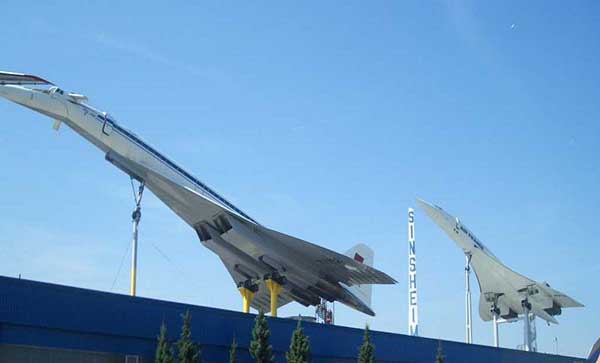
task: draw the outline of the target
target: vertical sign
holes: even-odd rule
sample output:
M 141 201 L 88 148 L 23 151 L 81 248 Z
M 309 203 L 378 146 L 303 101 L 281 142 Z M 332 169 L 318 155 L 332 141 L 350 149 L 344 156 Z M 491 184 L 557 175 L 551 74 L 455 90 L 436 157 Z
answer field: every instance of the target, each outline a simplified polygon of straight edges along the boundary
M 408 282 L 408 331 L 409 335 L 418 336 L 418 316 L 417 293 L 416 257 L 415 229 L 414 224 L 414 210 L 410 207 L 408 210 Z

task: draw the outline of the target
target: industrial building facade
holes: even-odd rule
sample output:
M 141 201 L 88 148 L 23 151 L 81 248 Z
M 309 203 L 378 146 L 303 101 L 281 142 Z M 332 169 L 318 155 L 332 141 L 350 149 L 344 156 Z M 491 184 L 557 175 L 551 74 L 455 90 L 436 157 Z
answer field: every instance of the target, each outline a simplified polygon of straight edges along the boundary
M 0 276 L 0 362 L 27 362 L 144 363 L 153 361 L 159 327 L 163 321 L 167 324 L 169 338 L 176 341 L 181 325 L 180 314 L 189 309 L 192 316 L 193 338 L 201 345 L 203 362 L 228 362 L 230 344 L 235 336 L 238 346 L 238 355 L 240 363 L 251 362 L 248 350 L 255 315 L 225 310 L 109 293 Z M 433 363 L 440 342 L 447 362 L 524 363 L 554 362 L 559 363 L 585 362 L 583 359 L 497 348 L 373 331 L 372 336 L 378 362 Z M 311 341 L 312 363 L 355 362 L 363 333 L 361 329 L 318 324 L 305 322 L 304 328 Z M 291 319 L 270 318 L 271 339 L 277 362 L 284 362 L 292 333 L 297 323 Z

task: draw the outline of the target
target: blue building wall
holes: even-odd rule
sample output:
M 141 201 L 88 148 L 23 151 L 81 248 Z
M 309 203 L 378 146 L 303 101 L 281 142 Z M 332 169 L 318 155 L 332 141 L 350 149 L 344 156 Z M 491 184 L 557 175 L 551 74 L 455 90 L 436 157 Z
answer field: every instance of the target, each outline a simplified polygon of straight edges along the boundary
M 229 347 L 234 336 L 238 342 L 240 362 L 251 362 L 247 352 L 254 320 L 254 315 L 225 310 L 109 293 L 5 277 L 0 277 L 0 345 L 30 346 L 125 354 L 134 354 L 150 358 L 154 355 L 156 339 L 161 322 L 166 323 L 170 340 L 176 340 L 181 326 L 180 314 L 187 310 L 191 312 L 193 338 L 201 344 L 204 362 L 227 362 Z M 311 341 L 312 363 L 346 362 L 355 362 L 363 333 L 361 329 L 324 325 L 304 322 L 304 328 Z M 446 341 L 441 342 L 447 362 L 528 363 L 548 362 L 565 363 L 585 361 L 577 358 L 533 353 Z M 377 362 L 402 362 L 429 363 L 434 362 L 439 340 L 373 331 L 372 338 L 375 345 Z M 285 362 L 284 355 L 296 324 L 292 319 L 269 318 L 272 345 L 276 354 L 276 362 Z

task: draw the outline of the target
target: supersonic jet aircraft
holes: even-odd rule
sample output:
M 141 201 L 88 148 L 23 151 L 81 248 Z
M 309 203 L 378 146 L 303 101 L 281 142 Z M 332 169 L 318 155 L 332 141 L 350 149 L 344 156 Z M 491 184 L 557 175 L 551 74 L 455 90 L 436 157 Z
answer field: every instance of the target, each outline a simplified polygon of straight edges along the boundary
M 559 324 L 554 316 L 561 314 L 563 308 L 582 307 L 583 305 L 563 293 L 551 288 L 547 282 L 539 283 L 512 270 L 503 264 L 458 218 L 451 215 L 438 206 L 429 203 L 422 200 L 417 201 L 426 213 L 466 254 L 470 254 L 471 258 L 470 263 L 475 272 L 481 290 L 479 309 L 481 320 L 488 321 L 492 320 L 495 314 L 507 320 L 516 318 L 520 315 L 524 314 L 526 309 L 549 323 Z
M 0 71 L 0 96 L 25 107 L 43 114 L 55 120 L 54 128 L 58 129 L 63 122 L 102 151 L 108 161 L 147 187 L 172 210 L 196 231 L 202 244 L 219 256 L 248 304 L 256 309 L 276 313 L 276 308 L 286 304 L 293 300 L 306 306 L 319 304 L 321 298 L 331 301 L 337 301 L 369 315 L 376 315 L 370 306 L 371 284 L 395 284 L 395 280 L 386 274 L 370 266 L 373 260 L 372 251 L 365 245 L 356 246 L 348 252 L 350 256 L 343 255 L 322 247 L 268 228 L 260 224 L 199 180 L 150 146 L 139 137 L 119 124 L 111 117 L 87 104 L 87 98 L 83 95 L 65 92 L 51 83 L 36 76 Z M 24 87 L 29 85 L 41 85 L 52 86 L 47 89 L 37 89 Z

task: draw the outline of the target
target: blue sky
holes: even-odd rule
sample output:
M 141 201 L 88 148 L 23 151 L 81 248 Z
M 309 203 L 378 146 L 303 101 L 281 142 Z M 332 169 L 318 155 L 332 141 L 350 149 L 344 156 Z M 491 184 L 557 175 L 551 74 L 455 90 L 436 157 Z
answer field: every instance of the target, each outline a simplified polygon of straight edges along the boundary
M 548 327 L 538 320 L 539 350 L 555 352 L 554 337 L 562 354 L 584 356 L 598 336 L 600 295 L 596 287 L 600 266 L 596 221 L 599 215 L 600 75 L 598 65 L 600 51 L 599 4 L 592 2 L 380 2 L 172 2 L 160 4 L 61 2 L 48 1 L 33 7 L 26 2 L 9 2 L 11 16 L 2 32 L 1 69 L 39 74 L 69 90 L 87 94 L 92 105 L 104 110 L 265 225 L 342 252 L 358 242 L 366 242 L 376 249 L 375 266 L 395 276 L 399 285 L 375 287 L 373 301 L 377 315 L 374 319 L 337 305 L 338 324 L 361 327 L 368 320 L 376 330 L 407 332 L 406 211 L 420 196 L 459 216 L 505 264 L 539 281 L 543 281 L 583 302 L 586 308 L 563 311 L 559 326 Z M 53 133 L 52 121 L 8 102 L 0 102 L 0 116 L 5 127 L 1 133 L 0 274 L 123 293 L 128 291 L 130 215 L 133 204 L 128 177 L 104 161 L 102 154 L 66 127 Z M 139 295 L 238 310 L 242 301 L 220 260 L 200 245 L 194 232 L 150 194 L 144 202 L 139 259 Z M 464 337 L 463 259 L 461 251 L 419 210 L 416 223 L 419 284 L 420 332 L 425 336 L 461 341 Z M 522 325 L 501 326 L 501 345 L 512 348 L 521 342 Z M 475 317 L 475 343 L 492 344 L 492 328 Z M 280 315 L 312 312 L 291 303 Z

